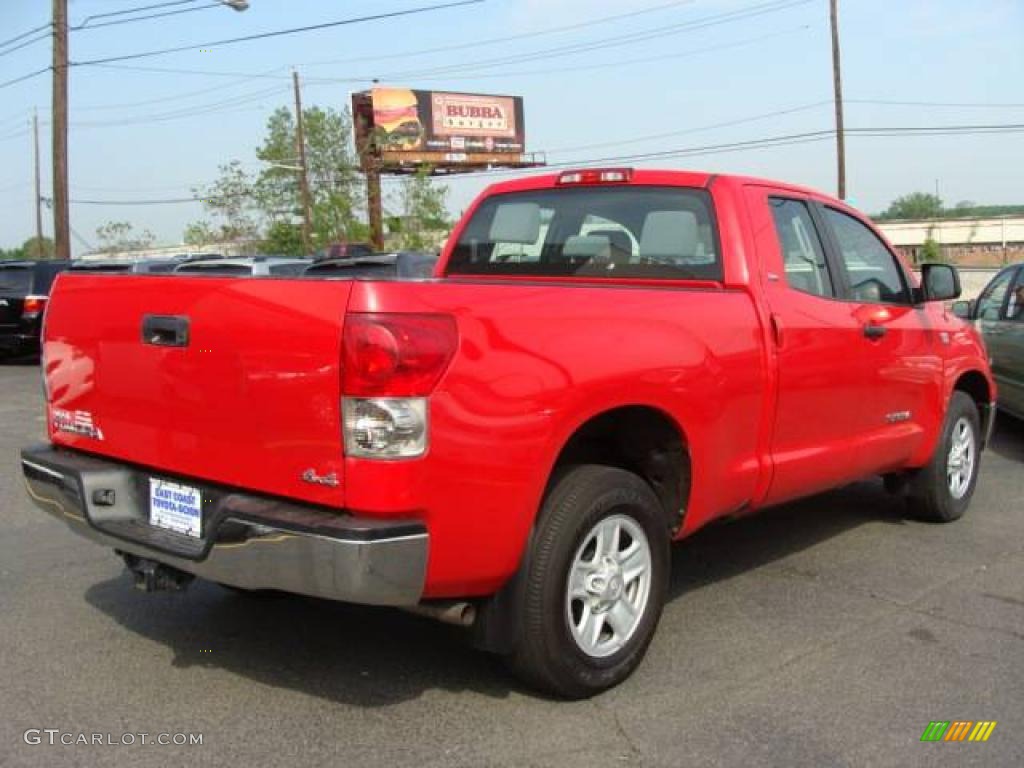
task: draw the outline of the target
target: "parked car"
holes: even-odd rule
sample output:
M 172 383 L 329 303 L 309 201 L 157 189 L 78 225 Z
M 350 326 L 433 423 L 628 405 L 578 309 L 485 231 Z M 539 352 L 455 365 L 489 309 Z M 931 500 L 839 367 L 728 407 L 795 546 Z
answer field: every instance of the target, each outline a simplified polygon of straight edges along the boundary
M 56 275 L 71 266 L 69 261 L 50 260 L 46 261 L 0 261 L 0 358 L 25 355 L 39 354 L 42 316 L 47 303 L 51 286 Z
M 1005 267 L 993 278 L 975 301 L 954 303 L 953 311 L 960 316 L 975 322 L 980 330 L 988 350 L 993 374 L 999 390 L 998 407 L 1019 419 L 1024 419 L 1024 263 Z
M 286 257 L 264 256 L 254 256 L 195 260 L 187 261 L 173 268 L 174 273 L 213 275 L 287 276 L 300 274 L 311 264 L 311 260 Z
M 327 259 L 315 262 L 306 268 L 304 274 L 309 277 L 365 278 L 370 277 L 384 278 L 392 276 L 401 279 L 422 279 L 431 277 L 438 258 L 436 254 L 421 252 L 393 252 L 351 258 Z
M 669 585 L 669 544 L 711 523 L 881 474 L 921 519 L 947 523 L 965 514 L 974 490 L 996 393 L 979 333 L 943 307 L 960 293 L 958 275 L 949 265 L 924 265 L 920 285 L 867 218 L 835 199 L 787 184 L 723 175 L 627 169 L 587 169 L 502 183 L 486 189 L 453 231 L 432 280 L 202 280 L 182 273 L 173 288 L 131 275 L 69 275 L 59 281 L 45 324 L 49 444 L 22 451 L 23 475 L 38 506 L 124 558 L 140 587 L 179 588 L 196 576 L 243 589 L 272 589 L 351 602 L 398 606 L 468 627 L 477 646 L 502 654 L 528 682 L 564 697 L 587 697 L 623 681 L 639 665 L 658 623 Z
M 358 242 L 342 243 L 341 242 L 331 244 L 316 254 L 315 260 L 352 258 L 375 255 L 376 251 L 371 244 Z

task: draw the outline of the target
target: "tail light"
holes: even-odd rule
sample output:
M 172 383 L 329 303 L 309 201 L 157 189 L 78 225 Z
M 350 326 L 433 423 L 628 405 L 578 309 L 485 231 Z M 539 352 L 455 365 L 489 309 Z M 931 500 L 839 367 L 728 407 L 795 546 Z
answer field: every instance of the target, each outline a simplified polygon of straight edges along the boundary
M 434 390 L 449 365 L 458 345 L 458 334 L 454 318 L 445 315 L 372 313 L 348 315 L 345 320 L 342 364 L 343 428 L 347 455 L 365 458 L 391 459 L 416 457 L 425 453 L 429 445 L 427 396 Z
M 23 319 L 34 319 L 39 316 L 44 310 L 46 306 L 48 296 L 29 295 L 24 299 L 22 315 Z
M 558 178 L 558 185 L 605 184 L 628 183 L 632 177 L 632 168 L 618 168 L 616 169 L 592 169 L 563 172 Z

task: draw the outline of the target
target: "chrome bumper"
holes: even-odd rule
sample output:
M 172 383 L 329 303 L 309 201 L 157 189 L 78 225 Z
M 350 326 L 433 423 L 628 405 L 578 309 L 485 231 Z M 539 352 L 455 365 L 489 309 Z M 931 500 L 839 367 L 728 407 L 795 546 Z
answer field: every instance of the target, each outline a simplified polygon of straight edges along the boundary
M 120 552 L 150 559 L 212 581 L 248 589 L 272 589 L 355 603 L 397 606 L 417 605 L 423 592 L 428 552 L 428 534 L 422 522 L 412 520 L 380 520 L 236 492 L 189 479 L 181 480 L 203 492 L 203 538 L 195 538 L 151 526 L 148 521 L 148 477 L 176 478 L 150 472 L 132 466 L 48 445 L 23 450 L 21 460 L 28 493 L 38 507 L 67 523 L 74 532 Z

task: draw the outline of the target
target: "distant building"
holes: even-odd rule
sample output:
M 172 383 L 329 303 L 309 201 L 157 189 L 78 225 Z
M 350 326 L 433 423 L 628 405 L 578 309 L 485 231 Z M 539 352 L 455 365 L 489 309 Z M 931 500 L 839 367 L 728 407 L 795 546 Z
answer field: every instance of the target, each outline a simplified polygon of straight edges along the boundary
M 149 259 L 168 258 L 189 255 L 222 255 L 229 256 L 254 254 L 257 243 L 250 241 L 234 241 L 222 243 L 212 243 L 201 246 L 189 245 L 152 246 L 145 249 L 117 251 L 113 252 L 99 250 L 82 254 L 78 258 L 85 260 L 93 260 L 132 261 L 140 259 Z
M 962 266 L 993 267 L 1024 260 L 1024 216 L 1009 216 L 994 218 L 978 218 L 881 221 L 876 224 L 901 254 L 914 263 L 921 261 L 921 255 L 926 241 L 931 238 L 938 244 L 946 262 Z

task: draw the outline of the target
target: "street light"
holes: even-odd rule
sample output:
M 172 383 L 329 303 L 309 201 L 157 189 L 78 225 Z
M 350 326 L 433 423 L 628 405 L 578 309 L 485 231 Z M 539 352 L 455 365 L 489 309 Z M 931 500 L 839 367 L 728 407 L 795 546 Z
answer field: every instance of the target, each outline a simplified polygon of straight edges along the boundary
M 236 11 L 244 11 L 249 8 L 249 4 L 248 0 L 220 0 L 221 4 L 229 7 Z

